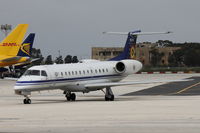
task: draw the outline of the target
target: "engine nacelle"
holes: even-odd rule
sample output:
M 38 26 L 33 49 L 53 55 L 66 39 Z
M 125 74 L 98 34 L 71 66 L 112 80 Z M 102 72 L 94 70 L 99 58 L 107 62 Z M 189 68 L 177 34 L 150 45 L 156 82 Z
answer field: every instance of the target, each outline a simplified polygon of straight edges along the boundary
M 139 61 L 135 60 L 122 60 L 116 63 L 114 68 L 117 73 L 121 74 L 125 74 L 127 75 L 135 73 L 141 70 L 142 69 L 142 65 Z

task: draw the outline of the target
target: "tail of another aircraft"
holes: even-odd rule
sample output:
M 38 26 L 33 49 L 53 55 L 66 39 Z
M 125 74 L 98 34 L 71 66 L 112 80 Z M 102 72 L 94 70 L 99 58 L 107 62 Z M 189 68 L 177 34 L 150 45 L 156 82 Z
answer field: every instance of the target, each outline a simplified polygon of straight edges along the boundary
M 136 59 L 136 43 L 138 35 L 146 35 L 161 34 L 168 34 L 172 32 L 141 32 L 141 30 L 136 30 L 138 31 L 128 32 L 104 32 L 102 33 L 111 34 L 126 35 L 128 35 L 127 39 L 123 52 L 119 55 L 115 57 L 110 59 L 110 61 L 117 61 L 125 59 Z
M 0 55 L 17 55 L 18 52 L 23 40 L 28 27 L 28 24 L 20 24 L 4 39 L 0 44 Z
M 30 33 L 28 37 L 25 39 L 20 48 L 18 52 L 17 56 L 21 56 L 30 57 L 31 56 L 32 48 L 35 36 L 35 33 Z

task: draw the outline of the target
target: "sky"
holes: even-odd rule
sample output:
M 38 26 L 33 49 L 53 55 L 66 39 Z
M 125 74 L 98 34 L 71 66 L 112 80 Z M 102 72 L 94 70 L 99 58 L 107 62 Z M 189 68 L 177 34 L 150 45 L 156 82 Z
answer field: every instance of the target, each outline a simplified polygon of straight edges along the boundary
M 127 38 L 126 36 L 112 35 L 106 35 L 101 33 L 105 31 L 114 31 L 125 32 L 137 30 L 139 29 L 145 32 L 164 31 L 173 31 L 173 34 L 165 35 L 143 36 L 138 36 L 138 42 L 155 42 L 158 40 L 170 40 L 174 42 L 200 42 L 200 7 L 199 9 L 200 1 L 198 0 L 0 0 L 0 24 L 11 24 L 14 28 L 17 24 L 24 23 L 29 23 L 29 28 L 26 35 L 29 33 L 36 33 L 36 39 L 35 37 L 34 47 L 41 49 L 43 56 L 51 55 L 55 58 L 59 54 L 58 51 L 60 50 L 61 55 L 65 56 L 69 54 L 74 56 L 78 56 L 79 59 L 90 58 L 91 56 L 91 47 L 123 47 Z M 0 34 L 0 39 L 2 40 L 4 36 L 2 32 Z

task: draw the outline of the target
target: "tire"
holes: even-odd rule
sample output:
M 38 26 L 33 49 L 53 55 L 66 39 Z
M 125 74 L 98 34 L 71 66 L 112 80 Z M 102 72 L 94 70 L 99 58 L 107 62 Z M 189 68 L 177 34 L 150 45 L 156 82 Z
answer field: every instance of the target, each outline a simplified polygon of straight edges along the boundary
M 25 104 L 31 104 L 31 99 L 24 99 L 23 102 Z
M 23 101 L 24 104 L 27 104 L 27 100 L 25 98 Z
M 109 99 L 106 95 L 105 97 L 105 101 L 109 101 Z
M 72 93 L 71 96 L 70 96 L 72 101 L 75 101 L 76 100 L 76 96 L 75 93 Z
M 114 95 L 111 95 L 110 101 L 114 101 Z
M 27 99 L 27 104 L 31 104 L 31 99 Z
M 70 101 L 72 99 L 68 96 L 69 97 L 66 96 L 67 101 Z

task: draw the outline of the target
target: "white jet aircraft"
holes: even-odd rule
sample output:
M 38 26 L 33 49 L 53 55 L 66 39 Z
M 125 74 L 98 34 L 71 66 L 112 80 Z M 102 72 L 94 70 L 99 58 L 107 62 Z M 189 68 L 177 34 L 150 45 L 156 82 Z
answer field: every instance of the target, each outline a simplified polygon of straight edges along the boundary
M 126 33 L 122 32 L 106 32 L 112 34 L 122 34 L 128 35 L 127 41 L 125 45 L 124 50 L 120 55 L 111 59 L 107 61 L 91 60 L 93 59 L 83 60 L 79 63 L 71 64 L 60 64 L 46 65 L 34 66 L 28 69 L 18 80 L 15 85 L 14 90 L 15 88 L 15 93 L 21 95 L 25 96 L 24 104 L 31 104 L 30 96 L 32 91 L 39 91 L 46 90 L 59 89 L 63 90 L 66 97 L 68 101 L 75 101 L 76 97 L 75 93 L 71 92 L 80 92 L 87 93 L 93 91 L 102 90 L 106 87 L 105 98 L 106 101 L 114 101 L 114 95 L 110 87 L 117 86 L 136 84 L 142 84 L 158 82 L 173 82 L 174 80 L 156 81 L 149 81 L 127 82 L 120 81 L 129 75 L 136 73 L 142 69 L 142 63 L 136 60 L 135 59 L 135 54 L 136 40 L 138 35 L 159 34 L 167 34 L 171 32 L 152 32 L 148 33 L 139 31 L 135 31 L 133 32 Z M 177 81 L 185 81 L 183 80 L 176 80 Z

